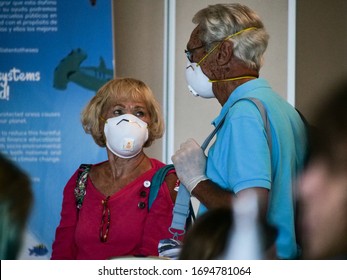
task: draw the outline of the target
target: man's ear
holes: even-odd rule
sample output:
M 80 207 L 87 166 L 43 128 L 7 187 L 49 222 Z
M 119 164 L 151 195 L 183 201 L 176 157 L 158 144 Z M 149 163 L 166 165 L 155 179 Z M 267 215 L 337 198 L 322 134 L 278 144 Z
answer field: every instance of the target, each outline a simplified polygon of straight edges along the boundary
M 217 59 L 217 63 L 220 65 L 224 65 L 228 63 L 232 59 L 233 53 L 233 43 L 230 41 L 222 41 L 218 49 Z

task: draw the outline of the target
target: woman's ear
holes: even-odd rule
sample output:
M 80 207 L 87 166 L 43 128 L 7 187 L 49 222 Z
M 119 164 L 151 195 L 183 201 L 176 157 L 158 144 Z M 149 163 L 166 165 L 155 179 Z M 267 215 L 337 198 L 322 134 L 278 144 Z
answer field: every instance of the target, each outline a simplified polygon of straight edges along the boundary
M 218 65 L 224 65 L 228 63 L 232 59 L 233 53 L 233 42 L 229 41 L 222 41 L 218 49 L 217 60 Z

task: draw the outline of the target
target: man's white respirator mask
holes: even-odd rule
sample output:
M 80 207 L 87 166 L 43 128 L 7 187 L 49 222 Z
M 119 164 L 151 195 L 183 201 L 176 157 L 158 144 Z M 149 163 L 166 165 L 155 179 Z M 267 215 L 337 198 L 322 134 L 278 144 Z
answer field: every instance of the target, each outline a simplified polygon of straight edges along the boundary
M 196 63 L 192 63 L 188 61 L 187 64 L 185 72 L 186 82 L 187 80 L 188 88 L 190 93 L 195 96 L 199 96 L 205 98 L 214 98 L 215 96 L 212 90 L 212 84 L 209 80 L 209 78 L 205 75 L 201 69 L 201 67 Z

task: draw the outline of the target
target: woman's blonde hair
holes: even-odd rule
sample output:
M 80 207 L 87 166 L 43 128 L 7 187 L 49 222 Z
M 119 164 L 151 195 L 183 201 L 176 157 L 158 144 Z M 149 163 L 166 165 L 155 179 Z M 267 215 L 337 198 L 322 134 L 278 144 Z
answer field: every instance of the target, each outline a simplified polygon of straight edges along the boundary
M 106 141 L 104 133 L 104 125 L 105 121 L 103 117 L 110 103 L 119 100 L 124 100 L 139 102 L 144 102 L 145 105 L 150 115 L 150 122 L 148 125 L 149 136 L 144 146 L 145 147 L 149 147 L 155 139 L 161 138 L 164 132 L 164 122 L 161 114 L 160 107 L 151 90 L 145 83 L 139 80 L 131 78 L 117 78 L 108 82 L 100 88 L 94 97 L 89 102 L 82 112 L 81 117 L 81 122 L 86 133 L 91 134 L 96 144 L 102 147 L 106 147 Z

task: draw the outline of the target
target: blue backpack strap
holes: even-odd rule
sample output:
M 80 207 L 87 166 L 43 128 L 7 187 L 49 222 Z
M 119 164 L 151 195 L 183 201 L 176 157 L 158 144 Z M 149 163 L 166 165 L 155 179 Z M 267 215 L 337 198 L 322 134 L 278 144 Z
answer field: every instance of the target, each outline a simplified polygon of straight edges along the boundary
M 190 206 L 190 194 L 186 187 L 180 183 L 179 188 L 174 207 L 173 212 L 173 217 L 171 225 L 169 229 L 170 233 L 172 233 L 174 237 L 174 238 L 185 233 L 186 223 L 188 217 L 191 209 Z
M 180 183 L 178 193 L 173 211 L 173 218 L 172 223 L 169 230 L 174 236 L 174 238 L 185 233 L 186 223 L 187 219 L 190 214 L 194 216 L 193 211 L 191 204 L 190 198 L 190 194 L 186 187 Z M 223 124 L 225 117 L 224 117 L 217 127 L 213 130 L 203 143 L 201 147 L 203 151 L 205 151 L 209 143 L 220 128 Z
M 76 206 L 78 210 L 81 209 L 83 203 L 84 197 L 86 193 L 86 182 L 88 174 L 91 168 L 92 164 L 81 164 L 78 171 L 78 177 L 77 175 L 76 185 L 74 190 L 74 194 L 76 199 Z
M 149 211 L 155 199 L 156 198 L 160 188 L 166 176 L 169 171 L 174 169 L 173 163 L 168 165 L 166 165 L 159 169 L 154 175 L 152 179 L 150 189 L 148 203 L 148 209 Z
M 254 103 L 261 115 L 264 125 L 265 131 L 267 136 L 267 140 L 270 152 L 271 155 L 272 147 L 272 140 L 270 123 L 268 117 L 267 112 L 263 104 L 259 99 L 252 97 L 246 97 L 239 100 L 248 100 Z
M 180 185 L 176 199 L 175 204 L 173 211 L 173 218 L 171 226 L 168 231 L 172 232 L 175 236 L 175 233 L 171 231 L 173 229 L 184 232 L 179 234 L 182 235 L 185 231 L 185 225 L 187 220 L 190 215 L 194 218 L 192 211 L 192 207 L 190 201 L 190 195 L 188 191 L 187 191 L 185 187 Z M 148 204 L 148 211 L 151 207 L 168 172 L 175 169 L 173 164 L 168 164 L 158 170 L 154 175 L 152 179 L 149 195 Z

